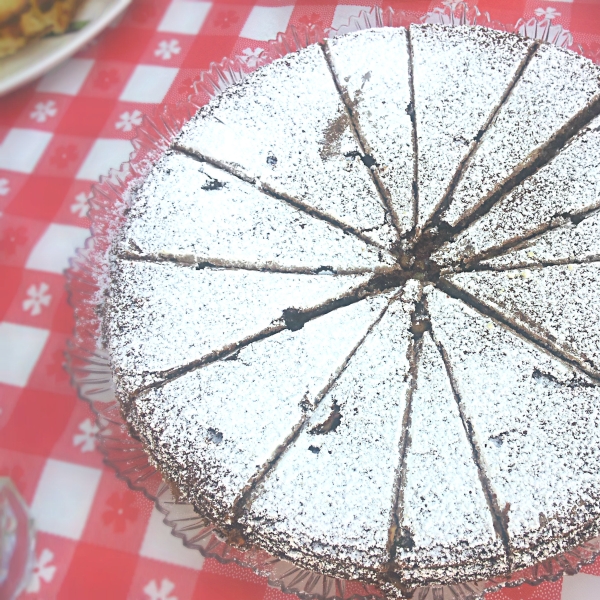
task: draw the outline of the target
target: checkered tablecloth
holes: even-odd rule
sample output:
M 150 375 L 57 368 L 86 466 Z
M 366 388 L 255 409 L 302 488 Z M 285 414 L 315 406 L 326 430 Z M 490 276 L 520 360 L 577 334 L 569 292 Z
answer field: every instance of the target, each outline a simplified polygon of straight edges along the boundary
M 368 5 L 367 1 L 323 4 L 313 0 L 218 0 L 213 2 L 190 0 L 135 0 L 125 14 L 86 49 L 40 80 L 0 100 L 0 474 L 11 477 L 32 509 L 38 529 L 35 573 L 24 598 L 75 600 L 273 600 L 289 598 L 246 569 L 219 563 L 183 546 L 162 522 L 162 515 L 139 493 L 130 491 L 103 462 L 96 448 L 94 417 L 85 403 L 77 399 L 63 367 L 65 344 L 73 328 L 73 317 L 66 300 L 64 273 L 69 258 L 88 236 L 87 204 L 93 182 L 128 159 L 136 125 L 164 104 L 173 104 L 189 95 L 200 71 L 226 56 L 245 55 L 251 62 L 265 42 L 294 23 L 319 23 L 324 27 L 340 25 Z M 479 6 L 497 20 L 514 23 L 520 16 L 544 15 L 572 31 L 578 42 L 600 41 L 600 0 L 480 0 Z M 599 560 L 580 575 L 535 588 L 527 586 L 490 595 L 488 600 L 598 600 L 600 596 Z M 419 0 L 404 0 L 390 5 L 411 12 L 425 13 L 438 3 Z

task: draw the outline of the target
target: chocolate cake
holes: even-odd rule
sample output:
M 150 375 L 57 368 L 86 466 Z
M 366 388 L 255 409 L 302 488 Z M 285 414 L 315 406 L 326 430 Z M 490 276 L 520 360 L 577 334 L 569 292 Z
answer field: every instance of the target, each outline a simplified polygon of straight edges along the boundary
M 232 544 L 258 547 L 308 570 L 377 585 L 392 597 L 411 597 L 417 587 L 481 580 L 505 575 L 568 550 L 600 533 L 600 117 L 600 68 L 571 51 L 512 34 L 471 26 L 416 25 L 409 28 L 376 28 L 333 38 L 276 60 L 221 93 L 192 118 L 143 181 L 130 188 L 125 224 L 114 238 L 103 309 L 103 336 L 124 416 L 169 484 Z

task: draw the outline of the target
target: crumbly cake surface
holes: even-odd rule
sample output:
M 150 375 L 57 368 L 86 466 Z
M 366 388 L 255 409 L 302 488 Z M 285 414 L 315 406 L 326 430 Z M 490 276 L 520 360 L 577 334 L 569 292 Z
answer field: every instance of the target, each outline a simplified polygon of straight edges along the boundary
M 470 161 L 454 192 L 449 206 L 443 216 L 443 220 L 453 226 L 475 210 L 504 183 L 514 174 L 522 170 L 541 153 L 544 146 L 566 126 L 568 122 L 587 108 L 600 92 L 600 69 L 589 60 L 569 51 L 543 43 L 535 52 L 521 77 L 489 128 L 484 134 L 479 147 Z
M 593 374 L 600 377 L 600 287 L 600 262 L 583 264 L 558 265 L 532 269 L 461 273 L 450 276 L 450 281 L 464 291 L 498 311 L 501 316 L 562 353 L 568 359 L 574 359 Z
M 249 76 L 248 85 L 230 88 L 202 109 L 184 128 L 174 145 L 224 167 L 233 173 L 318 212 L 354 229 L 383 247 L 387 247 L 398 239 L 369 169 L 361 160 L 362 153 L 344 105 L 337 91 L 322 50 L 317 44 L 278 60 Z M 273 111 L 273 106 L 280 106 L 282 110 Z
M 330 270 L 340 273 L 358 273 L 392 265 L 394 261 L 388 253 L 372 246 L 325 221 L 313 218 L 281 200 L 265 194 L 253 186 L 222 170 L 180 154 L 168 154 L 159 164 L 144 186 L 136 195 L 121 242 L 121 250 L 126 255 L 157 259 L 173 259 L 194 264 L 207 263 L 217 266 L 256 268 L 286 271 L 311 272 Z
M 480 266 L 500 269 L 545 266 L 553 264 L 574 264 L 584 262 L 600 260 L 600 212 L 595 212 L 576 223 L 569 221 L 565 224 L 521 244 L 514 250 L 504 255 L 489 260 L 481 261 Z
M 350 276 L 278 274 L 253 271 L 201 269 L 169 263 L 154 263 L 114 259 L 112 273 L 113 288 L 109 303 L 114 318 L 106 321 L 105 334 L 113 368 L 122 391 L 133 392 L 156 381 L 172 371 L 241 344 L 259 335 L 283 329 L 283 310 L 311 308 L 350 291 L 367 280 L 366 276 Z M 235 304 L 229 304 L 229 298 L 235 298 Z
M 227 89 L 196 114 L 144 181 L 129 192 L 125 222 L 111 248 L 109 283 L 102 296 L 103 336 L 124 416 L 144 444 L 154 465 L 231 543 L 258 546 L 302 568 L 376 584 L 398 597 L 418 597 L 418 587 L 488 579 L 554 556 L 600 533 L 600 359 L 599 248 L 600 142 L 597 112 L 598 67 L 570 52 L 479 27 L 428 26 L 361 31 L 281 58 Z M 403 213 L 419 206 L 423 212 L 420 228 Z
M 228 518 L 240 494 L 266 467 L 286 441 L 306 419 L 311 406 L 317 405 L 323 393 L 340 372 L 348 358 L 387 305 L 386 297 L 378 296 L 344 307 L 311 321 L 298 331 L 284 331 L 243 348 L 238 352 L 141 395 L 135 401 L 135 419 L 146 424 L 143 428 L 147 442 L 168 476 L 186 494 L 187 498 L 221 520 Z M 185 457 L 178 451 L 182 447 L 187 449 Z M 245 401 L 240 406 L 240 395 Z
M 480 27 L 464 27 L 411 25 L 416 126 L 418 155 L 419 227 L 423 227 L 443 201 L 455 174 L 474 146 L 479 135 L 500 104 L 504 94 L 521 66 L 534 42 L 515 35 L 509 36 Z
M 435 257 L 442 264 L 470 260 L 485 253 L 493 252 L 531 236 L 548 227 L 557 219 L 579 214 L 600 206 L 600 119 L 598 118 L 549 163 L 523 182 L 492 206 L 490 210 L 466 229 L 457 235 L 454 241 L 443 246 Z
M 257 489 L 242 523 L 247 526 L 247 535 L 272 550 L 281 549 L 307 567 L 331 573 L 331 563 L 335 560 L 337 575 L 342 568 L 344 576 L 353 578 L 362 575 L 371 579 L 387 558 L 388 531 L 391 525 L 399 462 L 398 450 L 403 432 L 403 422 L 410 379 L 410 321 L 411 303 L 394 301 L 366 338 L 295 440 L 280 458 L 274 470 Z
M 600 387 L 581 372 L 564 364 L 458 300 L 434 289 L 428 290 L 427 299 L 434 337 L 447 354 L 450 373 L 455 385 L 461 407 L 473 430 L 473 442 L 477 448 L 487 481 L 503 518 L 510 549 L 513 569 L 525 567 L 547 556 L 554 556 L 585 536 L 597 535 L 599 530 L 597 505 L 600 498 L 600 476 L 597 466 L 600 460 Z M 581 500 L 573 504 L 573 497 Z
M 421 583 L 427 575 L 434 581 L 444 580 L 451 581 L 470 572 L 472 578 L 480 577 L 487 561 L 490 565 L 489 574 L 507 567 L 507 559 L 500 536 L 496 533 L 477 468 L 442 357 L 429 332 L 425 332 L 419 354 L 417 368 L 417 380 L 411 400 L 410 419 L 410 439 L 406 453 L 404 482 L 399 510 L 399 527 L 403 541 L 397 548 L 395 560 L 402 578 L 408 584 Z
M 365 151 L 375 163 L 371 168 L 375 172 L 386 192 L 395 221 L 401 234 L 411 230 L 414 225 L 413 177 L 414 173 L 413 130 L 410 114 L 411 95 L 409 81 L 408 43 L 405 28 L 384 28 L 342 36 L 328 40 L 327 51 L 346 101 L 355 116 L 358 131 L 363 142 Z M 389 135 L 390 128 L 394 131 L 394 136 Z M 387 60 L 380 60 L 383 55 Z

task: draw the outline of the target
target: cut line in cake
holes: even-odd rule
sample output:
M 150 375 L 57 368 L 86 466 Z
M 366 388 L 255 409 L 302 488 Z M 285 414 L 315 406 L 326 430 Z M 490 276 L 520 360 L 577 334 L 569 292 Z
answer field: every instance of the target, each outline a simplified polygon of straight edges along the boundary
M 364 273 L 391 267 L 396 263 L 392 256 L 322 220 L 316 219 L 223 170 L 181 154 L 168 152 L 157 164 L 142 187 L 135 192 L 129 208 L 127 223 L 116 242 L 116 251 L 126 257 L 136 259 L 164 260 L 224 268 L 260 270 L 278 272 L 315 273 L 326 271 L 342 274 Z
M 503 253 L 525 240 L 564 223 L 566 219 L 577 219 L 600 207 L 600 118 L 596 118 L 576 136 L 548 163 L 501 198 L 483 215 L 445 244 L 433 256 L 433 260 L 446 267 L 467 268 L 478 262 Z
M 478 271 L 454 274 L 448 277 L 449 283 L 476 302 L 482 302 L 514 328 L 525 333 L 542 345 L 580 368 L 594 378 L 600 379 L 600 297 L 598 293 L 598 282 L 600 278 L 600 262 L 589 262 L 582 264 L 556 265 L 532 269 L 497 271 Z
M 192 371 L 162 386 L 137 395 L 133 403 L 130 418 L 134 422 L 140 419 L 151 426 L 145 428 L 145 439 L 164 465 L 164 473 L 207 517 L 230 523 L 233 530 L 237 526 L 236 517 L 249 494 L 298 435 L 300 430 L 344 371 L 352 357 L 387 309 L 390 297 L 378 296 L 318 317 L 297 331 L 286 330 L 241 348 L 235 354 Z M 189 461 L 194 473 L 180 472 L 177 449 L 184 442 L 196 458 Z M 191 475 L 202 484 L 203 494 L 196 494 L 186 482 Z M 245 403 L 241 408 L 237 396 L 244 393 Z M 289 375 L 284 380 L 280 377 L 282 368 Z
M 572 215 L 566 223 L 527 240 L 514 246 L 509 252 L 487 260 L 482 261 L 475 265 L 476 270 L 504 270 L 527 267 L 532 268 L 564 264 L 572 265 L 596 261 L 600 260 L 600 212 L 595 208 L 593 212 L 580 214 L 575 219 Z
M 577 457 L 600 463 L 593 430 L 600 377 L 599 331 L 600 305 L 591 296 L 600 279 L 597 256 L 600 138 L 593 112 L 600 109 L 600 71 L 585 60 L 517 36 L 478 27 L 417 26 L 406 29 L 380 28 L 339 37 L 279 59 L 229 88 L 198 112 L 130 200 L 126 224 L 112 249 L 112 289 L 104 331 L 122 410 L 171 484 L 234 545 L 255 544 L 306 569 L 370 583 L 406 597 L 418 586 L 450 584 L 502 576 L 571 547 L 598 529 L 598 517 L 582 498 L 600 496 L 600 485 Z M 489 160 L 486 182 L 475 202 L 458 194 L 498 135 L 507 141 L 508 153 Z M 503 134 L 530 94 L 543 126 L 531 136 Z M 565 63 L 574 63 L 586 85 L 572 97 L 555 94 Z M 552 426 L 551 414 L 574 399 L 555 420 L 566 430 L 581 410 L 572 447 Z M 536 453 L 547 438 L 559 468 L 553 470 Z M 528 468 L 544 493 L 535 497 L 520 470 Z M 428 96 L 425 73 L 448 76 L 437 82 Z M 549 86 L 535 86 L 556 58 Z M 510 214 L 491 234 L 483 225 Z M 539 261 L 520 271 L 505 269 L 527 260 Z M 521 420 L 531 420 L 531 433 L 521 428 Z M 542 193 L 545 201 L 538 211 L 534 199 Z M 569 263 L 541 268 L 545 260 Z M 522 121 L 521 134 L 536 124 Z
M 460 401 L 478 450 L 486 467 L 485 474 L 502 514 L 510 548 L 511 569 L 518 569 L 534 564 L 546 556 L 556 555 L 599 533 L 600 527 L 599 517 L 592 507 L 600 498 L 600 477 L 587 466 L 600 458 L 600 431 L 596 425 L 600 417 L 600 386 L 580 370 L 569 365 L 469 307 L 460 300 L 451 298 L 442 292 L 433 288 L 426 290 L 434 337 L 445 351 Z M 567 505 L 570 494 L 582 491 L 590 501 L 565 511 L 560 508 Z M 579 420 L 578 411 L 595 417 Z M 462 332 L 460 338 L 451 334 L 458 326 Z M 536 441 L 541 437 L 547 441 L 541 449 Z M 565 436 L 566 429 L 574 434 Z
M 388 248 L 397 241 L 397 234 L 389 219 L 370 170 L 363 162 L 364 157 L 355 135 L 347 110 L 338 91 L 320 45 L 314 45 L 280 59 L 248 76 L 243 87 L 230 88 L 199 110 L 175 140 L 174 147 L 183 150 L 219 165 L 273 193 L 313 210 L 363 234 L 378 246 Z M 273 114 L 273 104 L 280 106 L 284 109 Z M 320 101 L 314 102 L 317 93 Z

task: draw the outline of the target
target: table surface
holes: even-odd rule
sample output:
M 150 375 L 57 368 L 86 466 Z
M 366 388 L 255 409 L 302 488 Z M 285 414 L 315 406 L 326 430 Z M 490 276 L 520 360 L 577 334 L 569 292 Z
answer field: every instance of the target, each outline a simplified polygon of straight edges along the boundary
M 32 509 L 38 529 L 35 573 L 24 598 L 75 600 L 190 600 L 292 600 L 246 569 L 219 563 L 181 545 L 149 501 L 117 479 L 96 450 L 94 418 L 87 405 L 76 397 L 63 367 L 65 345 L 73 327 L 73 317 L 66 301 L 64 273 L 69 258 L 88 236 L 87 204 L 94 181 L 128 159 L 136 126 L 164 104 L 174 104 L 188 96 L 201 70 L 226 56 L 245 54 L 250 62 L 268 40 L 295 23 L 343 24 L 370 2 L 322 3 L 315 0 L 206 1 L 134 0 L 127 12 L 95 41 L 63 65 L 36 82 L 0 100 L 0 474 L 11 477 Z M 576 42 L 600 42 L 600 0 L 479 0 L 479 9 L 489 11 L 493 19 L 510 24 L 522 16 L 544 15 L 573 32 Z M 534 588 L 526 586 L 489 595 L 487 600 L 597 600 L 600 596 L 600 560 L 575 577 Z M 422 14 L 442 4 L 420 0 L 405 0 L 389 4 L 407 11 Z

